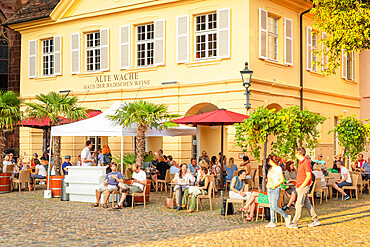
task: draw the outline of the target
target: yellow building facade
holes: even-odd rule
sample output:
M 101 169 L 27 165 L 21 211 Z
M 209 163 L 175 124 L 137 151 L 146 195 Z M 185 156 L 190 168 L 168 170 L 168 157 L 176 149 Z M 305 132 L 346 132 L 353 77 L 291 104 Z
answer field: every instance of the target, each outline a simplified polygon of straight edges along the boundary
M 251 84 L 251 111 L 262 105 L 277 109 L 299 104 L 301 87 L 300 72 L 300 13 L 312 7 L 310 1 L 300 0 L 235 0 L 231 1 L 215 0 L 61 0 L 45 18 L 10 23 L 9 26 L 22 34 L 21 85 L 21 95 L 27 103 L 35 100 L 35 95 L 52 91 L 67 92 L 78 97 L 81 105 L 89 109 L 104 110 L 110 107 L 114 101 L 130 102 L 139 99 L 168 104 L 170 112 L 187 116 L 222 108 L 245 114 L 245 92 L 239 71 L 243 69 L 246 61 L 253 72 Z M 335 125 L 338 115 L 359 114 L 360 110 L 359 85 L 355 76 L 358 72 L 358 55 L 343 56 L 343 69 L 335 75 L 324 77 L 313 61 L 325 61 L 325 57 L 319 57 L 311 51 L 323 49 L 318 40 L 325 34 L 313 32 L 312 14 L 304 14 L 302 24 L 303 38 L 302 42 L 303 60 L 303 106 L 316 113 L 324 115 L 327 119 L 323 125 L 318 127 L 321 132 L 320 145 L 315 151 L 324 153 L 324 159 L 329 161 L 334 153 L 338 151 L 333 134 L 327 134 Z M 195 137 L 176 137 L 148 138 L 146 149 L 156 151 L 161 147 L 165 154 L 172 154 L 177 161 L 189 161 L 191 157 L 205 149 L 209 155 L 216 155 L 220 150 L 220 128 L 204 126 L 198 128 L 198 143 Z M 42 131 L 24 127 L 20 131 L 20 154 L 27 157 L 34 152 L 40 153 L 42 148 Z M 70 154 L 76 159 L 88 137 L 62 137 L 62 155 Z M 225 144 L 227 157 L 234 157 L 239 164 L 241 151 L 234 146 L 234 129 L 230 126 L 225 128 Z M 101 137 L 101 144 L 109 144 L 114 154 L 119 155 L 120 139 L 116 137 Z M 124 151 L 132 152 L 132 138 L 125 138 Z

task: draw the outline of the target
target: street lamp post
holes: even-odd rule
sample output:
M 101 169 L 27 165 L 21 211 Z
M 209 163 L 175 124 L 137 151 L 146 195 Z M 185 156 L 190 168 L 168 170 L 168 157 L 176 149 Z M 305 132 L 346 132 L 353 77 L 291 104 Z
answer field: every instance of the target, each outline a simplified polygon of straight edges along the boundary
M 244 88 L 245 86 L 246 93 L 245 91 L 246 98 L 246 102 L 245 107 L 247 110 L 248 116 L 249 114 L 249 110 L 251 107 L 249 100 L 250 100 L 250 89 L 249 89 L 251 85 L 251 80 L 253 72 L 254 71 L 249 70 L 248 65 L 248 61 L 247 63 L 246 61 L 244 70 L 240 71 L 243 83 Z

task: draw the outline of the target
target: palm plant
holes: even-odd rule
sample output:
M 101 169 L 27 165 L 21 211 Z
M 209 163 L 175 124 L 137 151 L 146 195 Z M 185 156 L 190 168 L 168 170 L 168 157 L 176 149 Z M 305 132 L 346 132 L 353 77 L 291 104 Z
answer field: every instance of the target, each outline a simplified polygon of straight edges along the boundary
M 163 104 L 159 104 L 159 105 L 145 101 L 140 100 L 131 103 L 127 103 L 123 105 L 118 109 L 116 111 L 114 115 L 109 115 L 108 119 L 115 123 L 123 126 L 123 128 L 132 126 L 136 124 L 137 127 L 136 144 L 137 155 L 136 162 L 138 165 L 142 166 L 143 162 L 145 147 L 145 140 L 146 132 L 149 128 L 161 130 L 166 129 L 177 126 L 177 124 L 169 121 L 180 116 L 177 114 L 171 114 L 168 110 L 168 106 Z
M 74 96 L 70 97 L 69 94 L 61 95 L 55 92 L 50 92 L 47 94 L 40 94 L 35 96 L 37 100 L 42 103 L 25 103 L 29 106 L 27 110 L 28 116 L 37 119 L 41 121 L 46 118 L 50 118 L 50 123 L 49 128 L 63 124 L 64 120 L 66 119 L 69 121 L 76 121 L 87 117 L 85 108 L 81 107 L 77 104 L 78 98 Z M 54 155 L 54 163 L 56 175 L 61 175 L 60 170 L 61 166 L 60 161 L 61 136 L 56 136 L 53 143 Z
M 20 106 L 22 101 L 18 93 L 11 91 L 6 91 L 0 90 L 0 164 L 4 163 L 3 162 L 3 154 L 6 143 L 5 132 L 3 131 L 7 130 L 13 130 L 14 126 L 21 120 L 22 113 L 20 110 Z

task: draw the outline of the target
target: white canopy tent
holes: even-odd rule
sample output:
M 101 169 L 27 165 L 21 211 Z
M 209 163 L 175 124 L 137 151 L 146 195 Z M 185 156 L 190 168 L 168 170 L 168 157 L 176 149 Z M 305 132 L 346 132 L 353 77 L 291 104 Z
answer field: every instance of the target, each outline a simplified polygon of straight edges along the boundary
M 114 123 L 107 118 L 108 115 L 114 115 L 116 110 L 120 108 L 124 103 L 119 102 L 115 102 L 111 107 L 102 113 L 94 117 L 76 122 L 59 126 L 55 126 L 51 128 L 50 147 L 50 154 L 52 149 L 52 138 L 55 136 L 121 136 L 121 164 L 123 157 L 123 136 L 136 136 L 137 132 L 137 128 L 134 125 L 129 128 L 124 128 L 120 125 Z M 177 136 L 196 135 L 197 131 L 196 127 L 192 127 L 180 125 L 169 129 L 161 131 L 154 129 L 150 129 L 146 132 L 146 136 L 150 137 L 161 136 Z M 49 155 L 49 165 L 51 161 L 51 155 Z M 47 186 L 49 191 L 49 180 Z M 50 165 L 49 168 L 50 171 Z

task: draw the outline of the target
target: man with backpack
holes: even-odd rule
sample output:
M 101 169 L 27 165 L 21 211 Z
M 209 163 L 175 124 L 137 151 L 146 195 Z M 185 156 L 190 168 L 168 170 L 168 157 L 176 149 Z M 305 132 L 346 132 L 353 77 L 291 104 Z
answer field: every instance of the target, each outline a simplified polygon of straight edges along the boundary
M 307 226 L 314 227 L 320 225 L 320 223 L 314 210 L 308 198 L 308 194 L 310 190 L 310 186 L 312 183 L 312 174 L 311 165 L 309 161 L 305 157 L 306 152 L 304 148 L 301 147 L 296 149 L 295 157 L 299 160 L 297 176 L 296 181 L 296 188 L 297 194 L 296 211 L 292 223 L 287 226 L 289 228 L 298 229 L 298 222 L 301 216 L 302 207 L 303 205 L 306 207 L 310 214 L 313 222 Z

